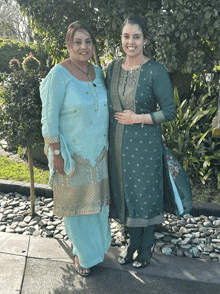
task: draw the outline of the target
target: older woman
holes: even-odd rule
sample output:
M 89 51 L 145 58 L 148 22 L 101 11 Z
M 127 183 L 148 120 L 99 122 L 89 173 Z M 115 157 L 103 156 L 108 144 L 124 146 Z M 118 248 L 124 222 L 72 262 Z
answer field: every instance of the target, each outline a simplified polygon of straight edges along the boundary
M 66 39 L 67 47 L 70 57 L 59 64 L 54 66 L 40 86 L 40 90 L 42 102 L 42 132 L 45 140 L 50 170 L 50 181 L 54 194 L 54 214 L 63 217 L 67 234 L 72 243 L 76 270 L 80 275 L 87 276 L 90 272 L 91 267 L 103 261 L 104 256 L 110 245 L 111 236 L 108 218 L 108 210 L 110 201 L 107 163 L 108 141 L 108 120 L 107 97 L 103 74 L 100 67 L 92 65 L 89 61 L 93 54 L 95 40 L 89 27 L 83 23 L 78 21 L 71 24 L 68 28 Z

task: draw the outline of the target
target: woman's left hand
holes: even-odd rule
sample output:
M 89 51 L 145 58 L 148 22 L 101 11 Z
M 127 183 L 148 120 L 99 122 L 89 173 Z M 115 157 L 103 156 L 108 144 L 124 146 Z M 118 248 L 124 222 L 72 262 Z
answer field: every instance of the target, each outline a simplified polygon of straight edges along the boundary
M 115 113 L 115 119 L 121 124 L 127 125 L 131 125 L 137 123 L 137 113 L 136 115 L 133 111 L 129 110 L 124 110 L 123 113 Z

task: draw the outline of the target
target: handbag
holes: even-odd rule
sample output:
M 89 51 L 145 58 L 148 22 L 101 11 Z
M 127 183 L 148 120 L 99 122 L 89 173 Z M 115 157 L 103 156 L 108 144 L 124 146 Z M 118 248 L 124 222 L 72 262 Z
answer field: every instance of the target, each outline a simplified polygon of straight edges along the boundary
M 188 174 L 182 166 L 175 157 L 163 143 L 163 199 L 164 211 L 168 213 L 174 214 L 179 217 L 180 216 L 186 214 L 190 212 L 192 208 L 192 194 L 190 182 Z

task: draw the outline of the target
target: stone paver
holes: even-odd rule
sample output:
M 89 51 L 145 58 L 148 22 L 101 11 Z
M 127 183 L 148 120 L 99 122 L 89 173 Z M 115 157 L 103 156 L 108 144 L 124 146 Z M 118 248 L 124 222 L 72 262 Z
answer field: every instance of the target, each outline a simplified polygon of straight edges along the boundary
M 66 241 L 57 239 L 49 238 L 31 237 L 28 254 L 28 258 L 29 257 L 44 259 L 51 259 L 51 260 L 67 262 L 72 263 L 74 259 L 70 249 L 71 244 L 70 241 Z
M 25 256 L 27 255 L 30 238 L 30 236 L 22 235 L 18 234 L 14 234 L 2 232 L 0 232 L 0 253 L 4 253 L 16 255 Z
M 22 256 L 11 254 L 0 253 L 0 293 L 3 294 L 19 294 L 22 284 L 25 267 L 26 261 L 26 257 Z M 2 244 L 0 242 L 0 248 Z M 17 248 L 17 251 L 19 251 L 19 248 Z

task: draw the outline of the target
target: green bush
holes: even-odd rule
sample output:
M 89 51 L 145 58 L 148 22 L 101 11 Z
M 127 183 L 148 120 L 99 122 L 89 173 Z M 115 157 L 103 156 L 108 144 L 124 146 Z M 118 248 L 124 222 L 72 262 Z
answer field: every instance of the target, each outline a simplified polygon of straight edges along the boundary
M 28 71 L 22 70 L 15 70 L 5 78 L 0 94 L 1 99 L 0 106 L 0 140 L 6 140 L 9 146 L 13 148 L 23 147 L 27 148 L 28 159 L 30 175 L 30 181 L 31 211 L 32 218 L 35 214 L 34 181 L 33 159 L 32 148 L 38 145 L 43 145 L 43 138 L 41 132 L 41 113 L 42 107 L 39 90 L 40 82 L 44 76 L 37 70 Z M 31 61 L 29 57 L 28 64 L 30 60 L 32 65 L 33 61 L 37 65 L 36 70 L 39 66 L 39 62 L 31 56 Z
M 38 71 L 40 66 L 40 61 L 35 58 L 32 53 L 31 51 L 30 54 L 27 56 L 26 57 L 22 63 L 22 66 L 25 71 L 29 72 L 34 71 Z
M 213 181 L 220 189 L 220 140 L 216 138 L 212 138 L 211 122 L 217 111 L 218 91 L 217 87 L 214 87 L 212 92 L 203 96 L 201 90 L 197 91 L 194 88 L 194 92 L 189 100 L 184 100 L 181 104 L 176 88 L 174 91 L 174 95 L 176 107 L 176 117 L 172 122 L 164 123 L 162 127 L 163 136 L 165 144 L 177 158 L 189 174 L 191 181 L 195 184 L 199 182 L 206 185 L 209 181 Z M 197 95 L 199 92 L 200 96 Z
M 22 70 L 15 71 L 6 77 L 0 93 L 0 139 L 6 139 L 9 146 L 18 148 L 18 146 L 25 147 L 32 147 L 37 144 L 39 145 L 43 145 L 43 138 L 41 132 L 41 103 L 39 91 L 39 86 L 43 77 L 41 73 L 35 72 L 26 72 Z
M 36 43 L 32 43 L 22 42 L 12 39 L 8 39 L 0 38 L 0 72 L 3 73 L 9 73 L 12 71 L 9 66 L 9 61 L 14 58 L 14 57 L 18 59 L 20 63 L 22 63 L 25 56 L 32 52 L 33 54 L 41 63 L 40 71 L 48 71 L 47 65 L 46 65 L 48 57 L 48 53 L 46 51 L 45 47 Z
M 20 70 L 20 63 L 18 59 L 14 58 L 10 60 L 9 65 L 10 69 L 14 71 L 15 70 Z

